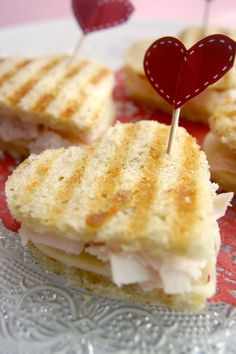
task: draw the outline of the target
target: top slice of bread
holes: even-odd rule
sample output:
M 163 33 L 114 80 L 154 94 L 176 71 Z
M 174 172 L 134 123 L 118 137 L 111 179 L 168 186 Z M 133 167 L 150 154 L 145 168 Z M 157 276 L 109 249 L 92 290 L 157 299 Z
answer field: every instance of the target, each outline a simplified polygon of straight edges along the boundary
M 229 149 L 236 153 L 236 103 L 231 103 L 224 105 L 219 108 L 214 115 L 211 116 L 209 120 L 210 127 L 213 133 L 219 138 L 222 143 L 226 145 Z
M 112 72 L 106 67 L 92 60 L 81 58 L 74 60 L 73 64 L 70 64 L 70 57 L 65 55 L 55 55 L 36 59 L 24 58 L 0 58 L 0 112 L 1 116 L 14 118 L 35 124 L 41 124 L 46 127 L 61 132 L 66 136 L 70 136 L 84 140 L 94 135 L 99 127 L 105 125 L 109 126 L 112 119 L 103 114 L 105 105 L 111 98 L 112 91 L 114 80 Z
M 127 251 L 148 252 L 156 255 L 165 252 L 199 258 L 214 253 L 214 240 L 216 229 L 216 223 L 213 213 L 213 191 L 209 176 L 208 164 L 204 153 L 200 151 L 196 141 L 182 128 L 178 128 L 174 149 L 171 155 L 166 154 L 169 126 L 152 121 L 141 121 L 135 124 L 118 124 L 107 131 L 100 140 L 86 147 L 71 147 L 67 149 L 49 150 L 37 155 L 32 155 L 19 165 L 7 182 L 6 193 L 8 204 L 13 216 L 41 233 L 48 232 L 86 242 L 106 243 L 111 247 L 120 247 Z

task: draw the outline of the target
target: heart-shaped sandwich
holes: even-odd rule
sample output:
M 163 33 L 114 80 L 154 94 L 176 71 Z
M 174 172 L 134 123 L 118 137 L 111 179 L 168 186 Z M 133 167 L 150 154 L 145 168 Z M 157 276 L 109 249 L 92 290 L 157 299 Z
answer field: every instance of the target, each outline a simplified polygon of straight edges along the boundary
M 167 305 L 169 307 L 185 310 L 199 310 L 204 306 L 206 298 L 214 294 L 216 281 L 216 258 L 219 248 L 220 237 L 216 219 L 224 214 L 233 193 L 216 196 L 215 186 L 210 183 L 208 165 L 205 155 L 199 148 L 195 140 L 182 128 L 178 128 L 174 152 L 171 156 L 165 153 L 169 127 L 153 121 L 142 121 L 135 124 L 118 124 L 108 130 L 100 140 L 86 147 L 72 147 L 45 151 L 39 155 L 32 155 L 17 168 L 7 182 L 6 189 L 7 202 L 13 216 L 22 223 L 20 233 L 23 243 L 29 243 L 36 256 L 47 268 L 74 278 L 89 290 L 101 292 L 117 297 L 123 297 L 147 303 Z
M 14 155 L 28 156 L 30 151 L 36 153 L 48 148 L 55 148 L 88 143 L 98 138 L 114 121 L 114 112 L 112 96 L 114 81 L 113 73 L 105 66 L 95 61 L 84 58 L 75 59 L 73 65 L 68 66 L 69 56 L 62 54 L 38 58 L 0 58 L 0 148 Z
M 134 9 L 131 3 L 127 0 L 72 0 L 72 7 L 76 18 L 79 23 L 82 30 L 85 34 L 90 32 L 107 28 L 115 26 L 124 22 L 129 18 Z

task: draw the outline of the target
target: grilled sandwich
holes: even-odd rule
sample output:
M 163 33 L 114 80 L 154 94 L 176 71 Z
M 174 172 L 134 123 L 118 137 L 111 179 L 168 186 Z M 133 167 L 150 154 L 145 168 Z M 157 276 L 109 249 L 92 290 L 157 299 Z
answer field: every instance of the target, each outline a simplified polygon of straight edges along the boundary
M 172 107 L 158 95 L 146 78 L 143 67 L 143 59 L 146 51 L 153 42 L 153 40 L 142 40 L 133 44 L 127 51 L 125 58 L 124 67 L 123 71 L 126 79 L 126 85 L 131 96 L 135 99 L 149 104 L 154 107 L 156 107 L 165 112 L 171 113 Z M 209 118 L 215 111 L 216 107 L 224 103 L 231 102 L 236 98 L 236 65 L 229 71 L 229 72 L 213 85 L 208 87 L 205 91 L 185 104 L 181 110 L 181 114 L 187 119 L 207 123 Z M 190 48 L 195 43 L 202 39 L 203 36 L 200 28 L 189 27 L 178 36 L 181 41 L 185 44 L 186 48 Z M 216 33 L 222 33 L 236 40 L 236 32 L 224 30 L 212 27 L 206 35 L 210 35 Z
M 39 155 L 32 155 L 19 165 L 7 182 L 6 191 L 8 205 L 12 214 L 21 224 L 20 235 L 24 244 L 28 243 L 39 261 L 48 269 L 75 279 L 88 290 L 101 292 L 114 297 L 128 298 L 136 301 L 164 305 L 182 310 L 198 310 L 204 307 L 206 299 L 214 294 L 216 278 L 216 259 L 219 248 L 220 238 L 216 219 L 224 214 L 232 193 L 216 196 L 215 186 L 210 182 L 208 164 L 204 153 L 200 151 L 194 139 L 182 128 L 178 128 L 173 155 L 166 154 L 166 146 L 170 127 L 153 121 L 141 121 L 135 124 L 118 124 L 107 131 L 100 140 L 85 147 L 73 147 L 45 151 Z
M 207 136 L 204 142 L 204 146 L 203 147 L 207 155 L 211 170 L 212 179 L 218 183 L 223 190 L 232 191 L 236 193 L 236 103 L 232 103 L 220 107 L 215 114 L 211 116 L 209 120 L 211 131 Z
M 64 54 L 34 59 L 24 58 L 13 59 L 9 58 L 0 58 L 0 147 L 13 154 L 28 155 L 30 151 L 37 153 L 46 148 L 52 148 L 89 143 L 99 137 L 112 123 L 114 119 L 114 112 L 112 100 L 112 91 L 114 80 L 112 73 L 108 68 L 92 60 L 81 58 L 74 61 L 72 65 L 69 65 L 69 57 Z

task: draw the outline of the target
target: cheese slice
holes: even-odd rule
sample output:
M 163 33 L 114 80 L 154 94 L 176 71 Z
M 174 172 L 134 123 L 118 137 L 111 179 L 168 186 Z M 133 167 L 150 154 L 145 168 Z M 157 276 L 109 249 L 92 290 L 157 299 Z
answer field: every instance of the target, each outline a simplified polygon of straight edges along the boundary
M 43 253 L 50 257 L 59 261 L 70 267 L 74 267 L 77 268 L 97 274 L 105 276 L 110 276 L 109 266 L 105 263 L 104 263 L 97 258 L 93 256 L 83 252 L 79 255 L 69 254 L 51 247 L 45 246 L 41 244 L 35 243 L 33 243 L 36 247 L 38 249 Z

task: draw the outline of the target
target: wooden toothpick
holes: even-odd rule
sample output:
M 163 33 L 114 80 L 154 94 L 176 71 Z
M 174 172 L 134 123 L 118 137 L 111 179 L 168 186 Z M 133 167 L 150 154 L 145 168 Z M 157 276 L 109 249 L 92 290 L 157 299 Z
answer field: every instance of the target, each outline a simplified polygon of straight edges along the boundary
M 176 132 L 178 126 L 180 113 L 181 108 L 176 108 L 178 109 L 174 109 L 172 115 L 172 120 L 170 132 L 168 142 L 167 150 L 167 154 L 171 154 L 172 153 L 173 145 L 175 140 Z
M 210 9 L 211 4 L 212 0 L 206 0 L 205 2 L 203 18 L 202 27 L 202 35 L 204 38 L 207 34 L 207 30 L 209 25 Z
M 82 45 L 84 40 L 85 36 L 86 35 L 82 34 L 77 44 L 73 54 L 69 59 L 68 66 L 71 66 L 73 64 L 75 60 L 78 56 Z

